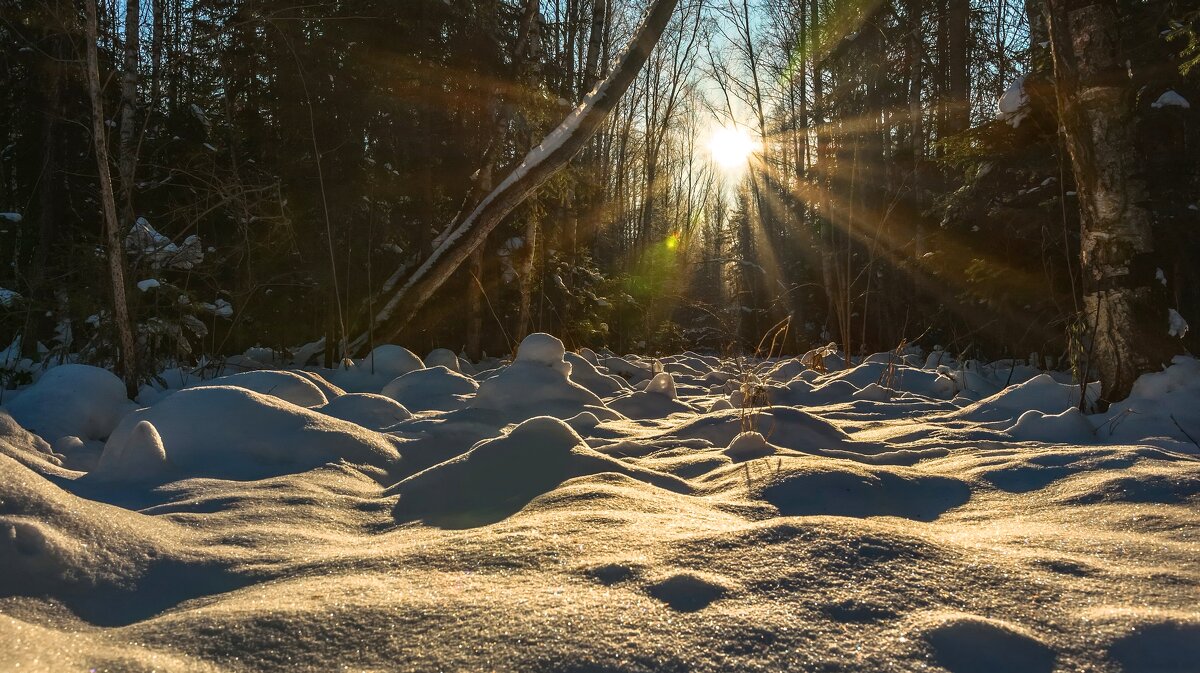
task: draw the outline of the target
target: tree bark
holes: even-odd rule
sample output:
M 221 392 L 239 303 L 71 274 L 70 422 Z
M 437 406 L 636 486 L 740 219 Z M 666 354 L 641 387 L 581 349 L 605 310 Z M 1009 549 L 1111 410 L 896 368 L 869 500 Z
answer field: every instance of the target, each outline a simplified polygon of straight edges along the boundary
M 1116 5 L 1096 0 L 1045 0 L 1045 9 L 1054 65 L 1055 87 L 1061 125 L 1069 151 L 1080 203 L 1084 317 L 1091 342 L 1087 368 L 1100 376 L 1103 399 L 1112 402 L 1127 396 L 1137 375 L 1159 369 L 1181 350 L 1179 342 L 1167 336 L 1168 310 L 1166 290 L 1155 279 L 1154 216 L 1147 208 L 1147 188 L 1139 175 L 1133 123 L 1133 94 L 1127 73 Z
M 594 134 L 641 69 L 665 28 L 678 0 L 655 0 L 610 76 L 537 147 L 530 152 L 519 166 L 469 214 L 392 295 L 377 314 L 377 320 L 386 339 L 394 339 L 424 304 L 485 239 L 504 217 L 571 160 Z M 350 348 L 358 352 L 368 341 L 364 333 L 354 340 Z
M 50 259 L 49 251 L 56 238 L 61 239 L 65 235 L 60 229 L 62 218 L 62 191 L 65 187 L 62 180 L 62 167 L 64 151 L 64 139 L 58 122 L 64 115 L 63 60 L 68 51 L 69 37 L 57 32 L 49 32 L 44 55 L 38 61 L 41 86 L 33 88 L 34 107 L 42 112 L 41 141 L 44 152 L 43 177 L 37 186 L 38 214 L 38 226 L 35 247 L 25 273 L 31 307 L 27 313 L 21 339 L 22 356 L 38 359 L 38 338 L 50 321 L 46 309 L 53 301 L 53 289 L 46 279 L 53 276 L 46 268 Z M 56 5 L 54 11 L 62 11 Z
M 164 50 L 165 18 L 165 6 L 166 0 L 152 0 L 152 26 L 150 92 L 148 108 L 154 112 L 158 112 L 162 89 L 161 85 L 163 72 L 162 58 Z
M 528 334 L 531 314 L 531 300 L 534 281 L 535 262 L 538 248 L 538 214 L 531 212 L 526 223 L 524 253 L 519 272 L 519 293 L 518 318 L 515 333 L 515 339 L 518 343 Z
M 581 91 L 583 95 L 589 94 L 599 80 L 599 59 L 604 33 L 604 27 L 606 11 L 608 0 L 593 0 L 589 38 Z
M 128 395 L 132 400 L 138 394 L 138 373 L 136 363 L 136 348 L 126 294 L 124 255 L 109 164 L 98 64 L 97 44 L 98 38 L 98 25 L 96 0 L 88 0 L 85 4 L 87 17 L 86 24 L 87 82 L 92 111 L 92 128 L 98 171 L 99 184 L 105 225 L 105 246 L 113 298 L 114 322 L 118 333 L 121 351 L 119 364 Z
M 949 133 L 958 133 L 970 127 L 970 110 L 969 89 L 970 85 L 968 53 L 968 39 L 970 32 L 970 0 L 949 0 L 948 27 L 948 65 L 947 82 L 949 91 L 948 128 Z
M 126 226 L 133 226 L 133 193 L 137 154 L 135 143 L 135 116 L 137 97 L 140 19 L 139 14 L 141 0 L 126 0 L 125 33 L 120 104 L 120 124 L 118 154 L 118 161 L 121 221 Z
M 911 188 L 913 208 L 916 213 L 914 229 L 914 257 L 920 259 L 925 251 L 925 235 L 922 215 L 921 169 L 925 152 L 924 141 L 923 110 L 921 104 L 921 92 L 923 77 L 923 43 L 921 31 L 922 0 L 910 0 L 908 5 L 910 30 L 907 42 L 910 75 L 909 94 L 910 149 L 912 153 L 912 184 Z

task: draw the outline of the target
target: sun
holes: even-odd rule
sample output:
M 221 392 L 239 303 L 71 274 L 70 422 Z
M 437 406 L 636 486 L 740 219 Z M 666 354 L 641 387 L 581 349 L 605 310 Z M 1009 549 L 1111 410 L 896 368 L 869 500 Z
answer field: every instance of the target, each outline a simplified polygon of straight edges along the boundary
M 747 160 L 757 149 L 756 144 L 744 129 L 733 127 L 723 127 L 715 130 L 709 140 L 708 148 L 714 162 L 726 172 L 736 172 L 745 168 Z

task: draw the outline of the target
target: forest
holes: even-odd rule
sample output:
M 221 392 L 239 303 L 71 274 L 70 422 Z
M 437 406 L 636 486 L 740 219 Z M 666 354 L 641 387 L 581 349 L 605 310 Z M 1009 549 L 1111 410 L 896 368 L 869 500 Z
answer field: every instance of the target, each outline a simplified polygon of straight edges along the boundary
M 691 348 L 750 354 L 781 321 L 788 327 L 777 345 L 792 354 L 831 342 L 854 355 L 919 343 L 974 357 L 1039 357 L 1047 368 L 1078 369 L 1094 354 L 1096 292 L 1106 283 L 1087 256 L 1089 223 L 1070 149 L 1072 127 L 1055 93 L 1066 69 L 1080 81 L 1117 77 L 1103 124 L 1086 171 L 1135 208 L 1136 278 L 1156 313 L 1122 339 L 1157 363 L 1197 345 L 1167 318 L 1200 316 L 1197 246 L 1200 132 L 1190 101 L 1200 100 L 1196 7 L 1174 0 L 1116 2 L 1098 27 L 1109 62 L 1089 65 L 1084 54 L 1053 55 L 1080 27 L 1052 30 L 1054 3 L 977 0 L 680 0 L 639 72 L 571 161 L 504 217 L 416 314 L 402 321 L 381 314 L 397 284 L 427 259 L 438 242 L 604 79 L 637 26 L 643 3 L 631 0 L 429 0 L 286 3 L 269 0 L 100 0 L 93 35 L 79 3 L 66 0 L 13 0 L 3 12 L 0 174 L 2 331 L 15 337 L 7 358 L 44 360 L 72 353 L 98 365 L 119 363 L 121 322 L 131 326 L 134 376 L 144 383 L 167 365 L 209 361 L 256 346 L 292 355 L 301 349 L 327 367 L 388 341 L 482 356 L 506 354 L 534 330 L 559 334 L 568 345 L 663 354 Z M 106 239 L 96 148 L 109 156 L 117 232 Z M 114 313 L 109 247 L 123 257 L 123 312 Z M 99 92 L 91 99 L 85 46 L 94 41 Z M 732 159 L 712 150 L 722 133 L 747 148 Z
M 0 0 L 0 480 L 0 670 L 39 673 L 250 673 L 254 672 L 745 673 L 1197 673 L 1200 668 L 1200 343 L 1188 323 L 1200 317 L 1200 6 L 1192 0 L 120 0 Z

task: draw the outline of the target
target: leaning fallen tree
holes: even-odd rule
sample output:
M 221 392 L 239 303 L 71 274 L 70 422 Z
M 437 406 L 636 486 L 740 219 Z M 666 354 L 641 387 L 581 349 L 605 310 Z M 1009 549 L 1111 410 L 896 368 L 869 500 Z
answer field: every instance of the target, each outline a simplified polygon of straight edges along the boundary
M 641 70 L 664 30 L 677 4 L 677 0 L 654 0 L 612 71 L 540 144 L 529 152 L 521 163 L 464 218 L 442 237 L 426 260 L 400 284 L 408 267 L 401 267 L 385 281 L 381 295 L 387 295 L 387 300 L 374 315 L 375 334 L 384 341 L 394 340 L 420 309 L 513 209 L 519 205 L 572 159 L 589 141 Z M 362 333 L 347 345 L 348 353 L 361 353 L 370 342 L 370 333 Z

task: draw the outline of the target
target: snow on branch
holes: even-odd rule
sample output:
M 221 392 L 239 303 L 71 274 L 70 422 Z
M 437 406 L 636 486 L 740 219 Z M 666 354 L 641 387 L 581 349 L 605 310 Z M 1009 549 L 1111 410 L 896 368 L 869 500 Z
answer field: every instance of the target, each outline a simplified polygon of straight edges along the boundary
M 428 257 L 388 299 L 375 316 L 375 323 L 383 328 L 381 334 L 385 339 L 394 338 L 432 295 L 484 240 L 502 219 L 573 158 L 592 137 L 640 71 L 662 34 L 677 4 L 677 0 L 653 0 L 631 40 L 617 58 L 612 72 L 536 147 L 531 150 L 520 164 L 459 223 L 444 238 Z M 349 344 L 350 351 L 359 352 L 367 345 L 368 337 L 364 332 Z

